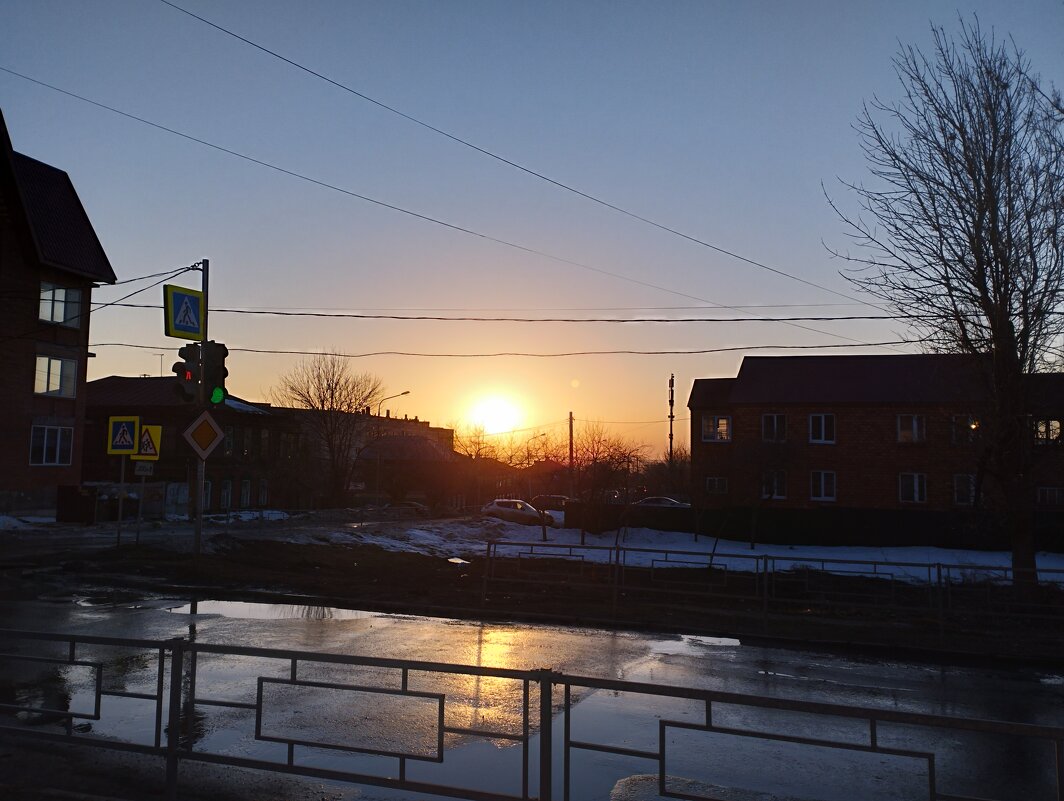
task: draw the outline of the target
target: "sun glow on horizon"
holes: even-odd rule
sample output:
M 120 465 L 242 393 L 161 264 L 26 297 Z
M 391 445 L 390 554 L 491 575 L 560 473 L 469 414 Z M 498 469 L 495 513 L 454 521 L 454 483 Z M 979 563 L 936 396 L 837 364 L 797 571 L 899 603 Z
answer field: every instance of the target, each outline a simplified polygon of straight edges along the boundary
M 523 418 L 522 410 L 512 401 L 500 395 L 490 395 L 477 400 L 470 409 L 467 415 L 468 422 L 473 426 L 482 428 L 486 434 L 498 434 L 513 430 L 518 427 Z

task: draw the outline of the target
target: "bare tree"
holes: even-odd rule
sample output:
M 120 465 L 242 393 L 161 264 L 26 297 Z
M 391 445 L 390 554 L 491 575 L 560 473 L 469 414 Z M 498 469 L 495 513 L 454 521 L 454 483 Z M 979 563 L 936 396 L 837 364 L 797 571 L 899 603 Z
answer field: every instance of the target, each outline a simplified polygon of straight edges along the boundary
M 280 376 L 278 384 L 270 394 L 275 404 L 307 410 L 307 419 L 310 430 L 326 460 L 328 477 L 328 496 L 332 503 L 345 503 L 354 472 L 359 440 L 367 416 L 363 412 L 381 399 L 383 392 L 382 380 L 370 373 L 351 373 L 347 359 L 336 353 L 322 353 L 303 359 L 290 371 Z
M 1031 71 L 1029 61 L 1012 41 L 1004 42 L 982 31 L 977 20 L 962 24 L 956 40 L 939 28 L 933 29 L 934 53 L 929 58 L 912 46 L 903 48 L 893 62 L 903 90 L 900 102 L 871 101 L 858 119 L 857 130 L 875 184 L 846 184 L 856 195 L 862 213 L 850 215 L 831 203 L 860 247 L 862 255 L 838 254 L 857 264 L 847 277 L 906 317 L 930 350 L 971 354 L 985 379 L 987 400 L 982 428 L 988 479 L 1010 529 L 1016 577 L 1035 578 L 1035 547 L 1032 505 L 1030 427 L 1026 419 L 1026 375 L 1045 365 L 1064 332 L 1064 164 L 1064 119 Z
M 627 440 L 612 433 L 601 423 L 589 422 L 577 434 L 574 445 L 577 478 L 581 491 L 587 494 L 591 501 L 604 501 L 608 491 L 625 487 L 633 474 L 641 473 L 648 447 Z

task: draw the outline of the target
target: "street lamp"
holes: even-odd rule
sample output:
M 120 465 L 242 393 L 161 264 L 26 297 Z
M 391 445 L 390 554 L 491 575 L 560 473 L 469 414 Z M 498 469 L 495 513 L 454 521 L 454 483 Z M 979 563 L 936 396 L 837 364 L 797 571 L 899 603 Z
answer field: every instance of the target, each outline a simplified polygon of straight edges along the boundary
M 383 398 L 378 404 L 377 416 L 380 417 L 381 411 L 382 406 L 385 401 L 410 394 L 409 390 L 397 394 Z

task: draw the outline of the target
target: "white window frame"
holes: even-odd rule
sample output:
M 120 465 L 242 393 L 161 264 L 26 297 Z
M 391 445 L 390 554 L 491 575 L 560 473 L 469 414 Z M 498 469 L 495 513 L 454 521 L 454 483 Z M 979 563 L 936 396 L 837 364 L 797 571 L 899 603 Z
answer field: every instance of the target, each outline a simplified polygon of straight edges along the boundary
M 49 282 L 41 282 L 39 316 L 40 321 L 58 324 L 68 327 L 77 328 L 81 327 L 81 306 L 82 290 L 78 288 L 68 288 Z
M 768 413 L 762 415 L 762 440 L 768 442 L 785 442 L 787 435 L 787 416 L 783 413 Z M 768 430 L 771 421 L 771 436 Z
M 37 354 L 36 359 L 36 369 L 34 389 L 35 394 L 55 397 L 74 398 L 76 394 L 77 378 L 77 360 L 42 354 Z
M 732 442 L 732 417 L 729 415 L 716 415 L 704 413 L 702 416 L 702 442 Z M 723 422 L 723 432 L 721 425 Z
M 837 476 L 835 471 L 829 470 L 811 470 L 810 493 L 810 499 L 816 501 L 836 501 L 837 497 Z
M 976 476 L 973 474 L 953 474 L 953 505 L 969 507 L 975 505 L 976 491 Z
M 705 479 L 705 490 L 707 494 L 714 495 L 720 495 L 727 494 L 728 490 L 728 481 L 727 477 L 708 476 Z
M 232 507 L 232 482 L 229 478 L 222 481 L 221 486 L 219 502 L 219 508 L 224 511 L 229 511 Z
M 952 432 L 951 436 L 952 444 L 957 445 L 975 442 L 978 437 L 980 428 L 980 422 L 978 418 L 973 415 L 960 415 L 952 417 Z
M 897 414 L 897 442 L 906 444 L 926 442 L 926 417 L 921 414 Z
M 1036 504 L 1040 506 L 1055 507 L 1064 506 L 1064 487 L 1056 486 L 1038 486 L 1036 492 Z
M 260 507 L 264 507 L 268 505 L 269 494 L 268 479 L 263 478 L 259 480 L 258 495 L 258 504 Z
M 1061 419 L 1045 418 L 1034 420 L 1034 426 L 1035 442 L 1040 445 L 1053 444 L 1058 444 L 1064 441 L 1064 437 L 1062 437 L 1062 423 Z
M 778 500 L 781 499 L 786 499 L 786 475 L 785 471 L 779 470 L 771 470 L 762 474 L 761 489 L 761 498 Z
M 809 415 L 809 442 L 812 444 L 835 444 L 837 435 L 836 416 L 834 413 L 814 413 Z M 830 439 L 827 434 L 827 424 L 830 419 Z M 818 424 L 819 430 L 819 437 L 817 434 L 815 424 Z
M 927 473 L 905 472 L 899 474 L 899 502 L 904 503 L 922 504 L 927 502 Z M 907 493 L 912 497 L 906 497 Z
M 204 481 L 203 489 L 203 493 L 201 497 L 201 509 L 204 511 L 209 511 L 212 491 L 212 483 L 209 479 Z
M 31 429 L 31 437 L 29 462 L 30 466 L 68 466 L 72 464 L 74 427 L 63 426 L 33 425 Z M 38 449 L 36 442 L 38 437 L 44 438 Z M 36 451 L 40 450 L 40 458 L 35 461 Z M 63 461 L 65 448 L 65 461 Z
M 243 509 L 249 508 L 251 504 L 251 479 L 242 479 L 240 487 L 240 508 Z

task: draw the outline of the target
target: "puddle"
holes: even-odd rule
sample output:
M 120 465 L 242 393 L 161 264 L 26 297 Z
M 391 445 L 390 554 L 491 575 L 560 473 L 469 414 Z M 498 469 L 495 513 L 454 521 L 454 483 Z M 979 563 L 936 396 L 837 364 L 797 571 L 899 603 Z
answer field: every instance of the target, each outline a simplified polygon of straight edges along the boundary
M 195 613 L 200 615 L 207 614 L 230 618 L 264 620 L 306 620 L 311 621 L 334 620 L 358 620 L 378 618 L 385 616 L 377 612 L 330 607 L 286 604 L 273 604 L 248 602 L 207 600 L 197 602 Z M 182 614 L 192 614 L 192 603 L 168 609 L 171 613 Z
M 689 655 L 696 656 L 711 648 L 732 648 L 741 646 L 740 640 L 734 638 L 690 635 L 682 635 L 677 639 L 658 640 L 652 643 L 650 650 L 652 654 L 661 655 Z

